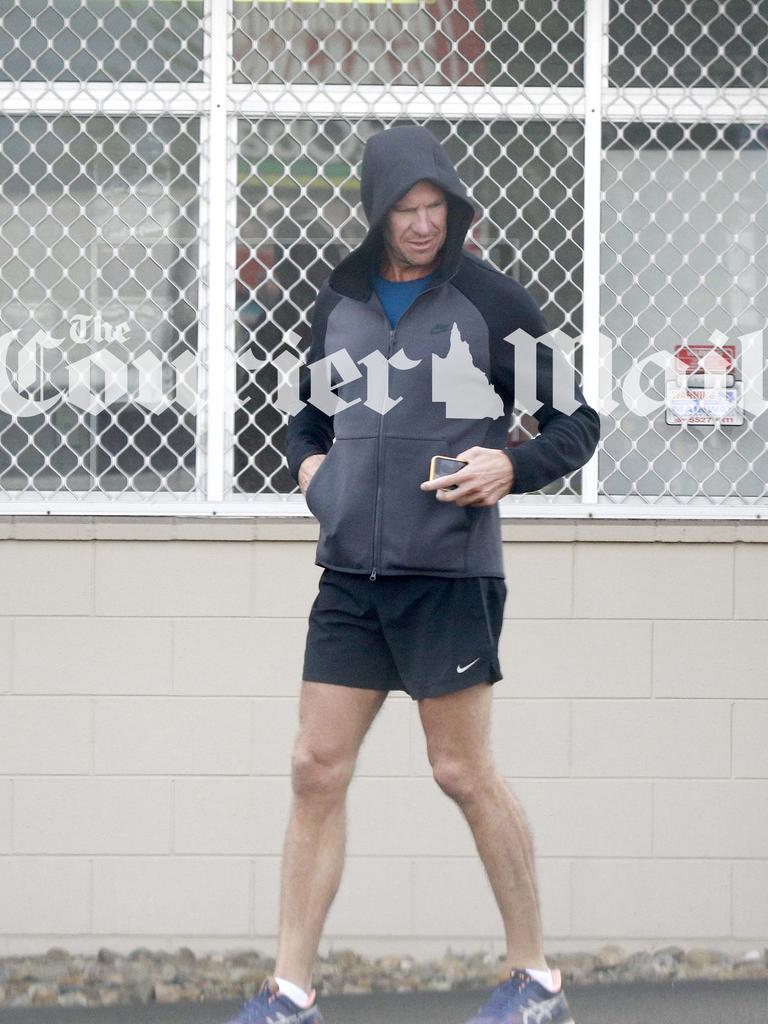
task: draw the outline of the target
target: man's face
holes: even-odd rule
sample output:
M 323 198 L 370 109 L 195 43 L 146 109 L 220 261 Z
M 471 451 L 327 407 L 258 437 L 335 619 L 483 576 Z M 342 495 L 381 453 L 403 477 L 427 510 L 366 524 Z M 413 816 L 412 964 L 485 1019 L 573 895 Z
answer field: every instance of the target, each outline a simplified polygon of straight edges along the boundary
M 403 196 L 389 211 L 384 228 L 384 238 L 389 260 L 396 269 L 418 268 L 423 275 L 430 273 L 437 264 L 437 256 L 446 239 L 447 231 L 447 199 L 443 190 L 427 181 L 420 181 Z

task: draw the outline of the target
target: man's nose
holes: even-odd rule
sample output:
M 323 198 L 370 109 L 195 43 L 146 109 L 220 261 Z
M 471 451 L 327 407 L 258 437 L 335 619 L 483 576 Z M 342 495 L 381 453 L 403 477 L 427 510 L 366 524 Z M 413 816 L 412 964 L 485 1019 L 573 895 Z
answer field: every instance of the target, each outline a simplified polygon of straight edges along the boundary
M 419 234 L 429 234 L 431 226 L 427 210 L 418 212 L 413 226 L 414 231 Z

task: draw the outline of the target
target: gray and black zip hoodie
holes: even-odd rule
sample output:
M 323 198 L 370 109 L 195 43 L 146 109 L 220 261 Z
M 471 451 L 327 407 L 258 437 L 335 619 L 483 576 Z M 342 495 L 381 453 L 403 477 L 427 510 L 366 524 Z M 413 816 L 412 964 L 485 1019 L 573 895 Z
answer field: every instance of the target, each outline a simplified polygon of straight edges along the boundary
M 315 563 L 331 569 L 367 575 L 417 574 L 449 577 L 504 576 L 499 507 L 457 506 L 420 489 L 433 455 L 455 456 L 473 446 L 501 449 L 514 465 L 513 493 L 533 492 L 586 464 L 600 438 L 600 417 L 585 401 L 577 382 L 573 385 L 577 409 L 570 416 L 552 408 L 552 353 L 547 345 L 537 345 L 538 435 L 514 448 L 505 448 L 515 396 L 514 346 L 503 339 L 519 328 L 535 339 L 548 331 L 541 312 L 524 287 L 463 248 L 475 210 L 456 171 L 438 141 L 426 128 L 400 125 L 369 138 L 364 151 L 361 176 L 362 202 L 370 227 L 362 244 L 343 259 L 320 289 L 312 317 L 310 351 L 300 376 L 299 396 L 307 404 L 289 420 L 285 439 L 288 468 L 296 481 L 302 460 L 314 453 L 328 453 L 310 481 L 305 498 L 320 527 Z M 391 206 L 422 179 L 443 188 L 448 200 L 447 235 L 431 285 L 416 298 L 393 330 L 371 283 L 371 270 L 379 267 L 383 252 L 383 224 Z M 433 399 L 433 375 L 458 333 L 472 355 L 467 388 L 476 386 L 479 369 L 498 394 L 495 417 L 451 415 L 447 402 Z M 308 402 L 311 381 L 308 366 L 345 348 L 361 372 L 355 380 L 332 374 L 336 396 L 351 404 L 330 416 Z M 360 362 L 376 351 L 389 358 L 402 352 L 388 372 L 388 396 L 397 403 L 383 415 L 366 405 L 368 365 Z M 419 363 L 404 370 L 395 367 L 405 357 Z

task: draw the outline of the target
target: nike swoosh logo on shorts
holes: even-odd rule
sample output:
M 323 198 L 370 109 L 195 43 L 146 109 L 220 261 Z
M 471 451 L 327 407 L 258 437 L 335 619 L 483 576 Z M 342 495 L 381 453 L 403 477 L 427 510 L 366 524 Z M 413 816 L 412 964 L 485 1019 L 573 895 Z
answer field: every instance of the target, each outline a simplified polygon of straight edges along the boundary
M 478 661 L 480 660 L 479 657 L 466 665 L 462 666 L 457 665 L 456 672 L 461 673 L 468 669 Z

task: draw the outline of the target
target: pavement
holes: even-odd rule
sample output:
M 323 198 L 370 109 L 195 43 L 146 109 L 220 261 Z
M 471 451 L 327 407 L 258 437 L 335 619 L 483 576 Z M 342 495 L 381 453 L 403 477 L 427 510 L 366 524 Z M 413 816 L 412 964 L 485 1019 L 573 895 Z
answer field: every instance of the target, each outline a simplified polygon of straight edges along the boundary
M 764 981 L 719 982 L 711 981 L 687 981 L 661 984 L 634 983 L 621 985 L 571 986 L 565 990 L 577 1024 L 768 1024 L 768 984 Z M 488 990 L 447 993 L 384 994 L 323 997 L 319 1005 L 327 1024 L 460 1024 L 470 1018 L 487 996 Z M 228 1003 L 138 1004 L 95 1009 L 63 1008 L 0 1009 L 0 1024 L 224 1024 L 240 1004 Z

